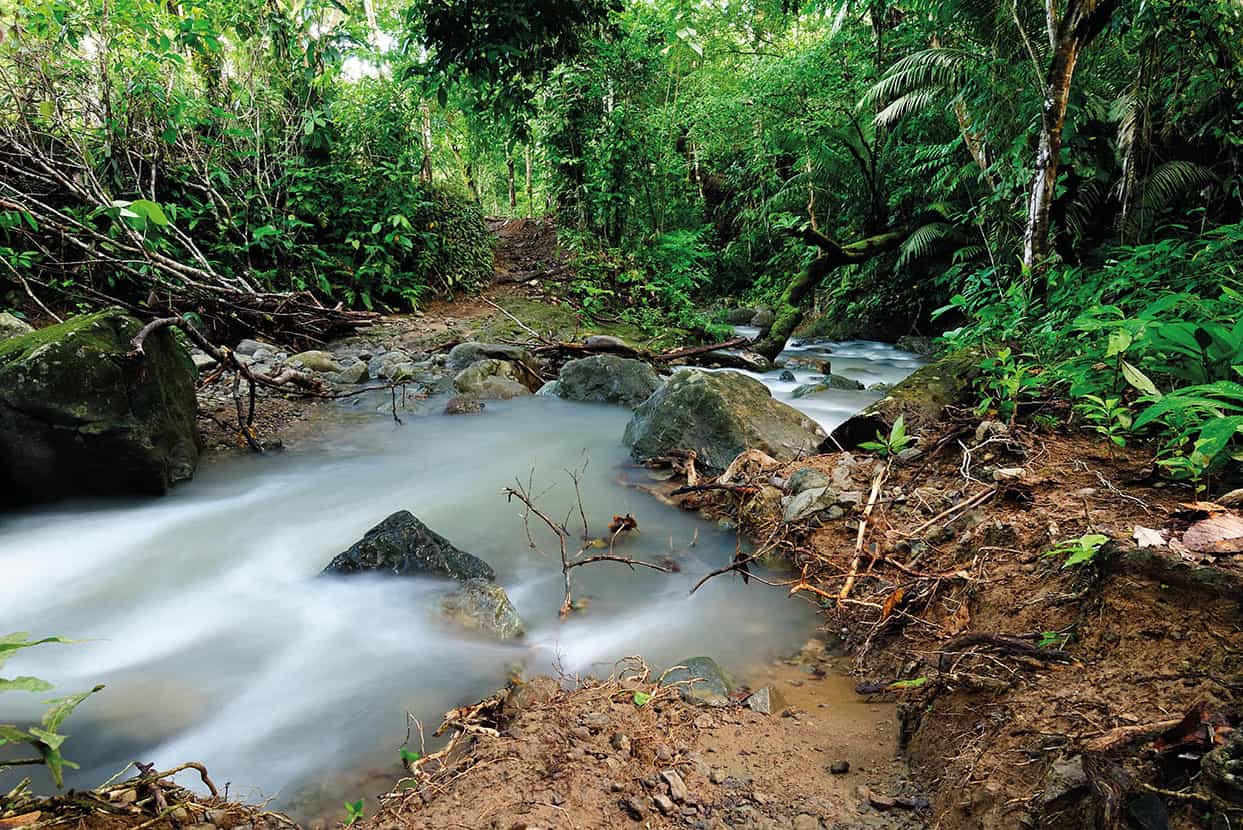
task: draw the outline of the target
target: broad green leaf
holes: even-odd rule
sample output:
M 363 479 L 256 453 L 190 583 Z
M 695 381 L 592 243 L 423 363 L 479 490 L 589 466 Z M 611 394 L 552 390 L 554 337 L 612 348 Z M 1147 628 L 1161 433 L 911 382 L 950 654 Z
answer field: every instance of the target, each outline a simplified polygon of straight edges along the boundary
M 101 683 L 88 691 L 54 699 L 43 702 L 51 707 L 43 715 L 41 721 L 44 728 L 50 732 L 55 732 L 72 711 L 85 699 L 105 688 Z
M 28 676 L 21 676 L 11 679 L 0 678 L 0 692 L 11 691 L 44 692 L 53 688 L 52 684 L 39 678 Z
M 1158 398 L 1162 396 L 1153 382 L 1139 369 L 1128 362 L 1122 360 L 1121 365 L 1122 373 L 1127 382 L 1143 393 Z
M 641 691 L 635 691 L 633 697 L 634 704 L 638 707 L 642 707 L 650 701 L 652 696 L 648 693 Z

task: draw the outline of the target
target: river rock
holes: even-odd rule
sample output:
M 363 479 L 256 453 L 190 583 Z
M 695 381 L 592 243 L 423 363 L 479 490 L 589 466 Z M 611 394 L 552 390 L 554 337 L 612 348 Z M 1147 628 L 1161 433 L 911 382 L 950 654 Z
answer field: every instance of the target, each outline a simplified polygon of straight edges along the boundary
M 0 340 L 3 340 L 32 333 L 35 329 L 26 322 L 7 312 L 4 312 L 0 314 Z
M 771 715 L 782 710 L 787 706 L 784 698 L 774 685 L 769 684 L 762 687 L 746 698 L 745 705 L 752 710 L 760 714 Z
M 686 659 L 679 662 L 676 667 L 665 673 L 661 681 L 661 686 L 675 686 L 683 700 L 699 705 L 717 707 L 727 706 L 730 702 L 729 695 L 732 688 L 722 669 L 713 659 L 703 656 Z
M 522 347 L 505 344 L 496 344 L 472 342 L 465 342 L 453 347 L 446 358 L 446 368 L 452 371 L 459 371 L 485 359 L 497 359 L 509 361 L 526 361 L 531 359 L 529 351 Z
M 238 343 L 234 349 L 235 353 L 241 355 L 254 355 L 259 349 L 266 348 L 266 344 L 252 339 L 243 339 Z
M 476 414 L 482 412 L 485 408 L 484 402 L 469 396 L 459 395 L 452 398 L 445 404 L 444 413 L 448 415 Z
M 535 393 L 537 396 L 550 397 L 554 397 L 558 396 L 559 383 L 555 380 L 544 383 Z
M 489 358 L 474 363 L 457 374 L 454 379 L 454 388 L 460 393 L 482 399 L 507 399 L 531 394 L 530 390 L 520 381 L 521 371 L 515 363 L 505 360 Z
M 794 373 L 788 369 L 783 369 L 779 377 L 782 382 L 787 382 L 792 383 L 797 381 L 796 377 Z
M 398 576 L 441 576 L 463 581 L 473 579 L 495 580 L 494 570 L 482 560 L 457 548 L 405 509 L 392 514 L 366 533 L 362 539 L 334 558 L 324 570 L 324 574 L 350 574 L 366 572 L 391 573 Z
M 897 339 L 895 345 L 897 348 L 917 355 L 926 356 L 930 355 L 934 352 L 933 340 L 931 337 L 916 335 L 905 335 Z
M 723 349 L 707 352 L 701 357 L 709 365 L 725 368 L 741 369 L 758 373 L 764 373 L 772 370 L 775 366 L 769 359 L 757 353 L 749 351 L 736 349 Z
M 369 376 L 367 365 L 365 362 L 358 361 L 331 375 L 329 379 L 336 383 L 350 385 L 355 385 L 363 383 L 368 380 Z
M 633 408 L 645 401 L 660 385 L 660 381 L 652 367 L 642 361 L 605 354 L 601 354 L 567 362 L 562 368 L 555 392 L 558 396 L 569 400 L 614 403 Z
M 292 355 L 288 360 L 289 363 L 315 372 L 330 373 L 340 372 L 342 368 L 336 361 L 331 353 L 318 350 L 311 350 Z
M 788 523 L 800 522 L 812 518 L 823 511 L 827 511 L 839 502 L 838 495 L 827 487 L 818 487 L 803 490 L 794 495 L 783 499 L 783 520 Z
M 740 307 L 725 310 L 720 319 L 726 324 L 734 326 L 745 326 L 750 325 L 757 312 L 755 308 Z
M 597 335 L 590 336 L 585 339 L 584 344 L 588 349 L 607 351 L 633 352 L 635 348 L 621 338 L 610 335 Z
M 862 383 L 844 376 L 833 374 L 829 374 L 820 380 L 799 386 L 793 391 L 792 396 L 797 399 L 832 390 L 858 391 L 865 388 Z
M 195 369 L 192 360 L 168 328 L 147 336 L 143 358 L 129 358 L 130 342 L 140 329 L 141 323 L 115 307 L 0 342 L 0 504 L 33 503 L 82 494 L 164 493 L 173 483 L 193 476 L 201 444 L 196 420 Z
M 772 326 L 775 321 L 775 312 L 770 308 L 762 306 L 756 312 L 750 321 L 750 326 L 762 329 L 766 329 Z
M 786 485 L 786 489 L 789 494 L 795 495 L 804 491 L 817 488 L 825 488 L 831 486 L 831 480 L 825 472 L 815 467 L 803 467 L 796 470 L 789 478 Z
M 525 632 L 523 621 L 502 587 L 485 579 L 469 579 L 458 589 L 442 598 L 439 609 L 445 618 L 469 630 L 476 631 L 501 640 L 522 637 Z
M 788 461 L 815 452 L 825 437 L 824 431 L 811 419 L 789 406 L 773 399 L 768 389 L 759 381 L 735 372 L 708 372 L 685 369 L 679 371 L 639 407 L 626 427 L 624 439 L 635 459 L 640 461 L 665 454 L 671 449 L 692 449 L 698 453 L 698 462 L 707 469 L 722 470 L 742 451 L 753 448 L 761 450 L 779 461 Z

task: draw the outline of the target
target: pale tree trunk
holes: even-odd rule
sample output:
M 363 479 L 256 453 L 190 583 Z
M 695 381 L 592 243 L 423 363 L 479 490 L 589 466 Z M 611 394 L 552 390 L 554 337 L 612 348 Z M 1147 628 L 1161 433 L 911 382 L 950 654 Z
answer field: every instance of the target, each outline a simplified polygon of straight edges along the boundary
M 1059 19 L 1055 2 L 1046 2 L 1046 15 L 1052 50 L 1050 65 L 1046 76 L 1041 128 L 1028 207 L 1028 216 L 1024 237 L 1023 263 L 1027 269 L 1036 269 L 1047 255 L 1050 241 L 1050 218 L 1058 173 L 1064 126 L 1074 72 L 1082 51 L 1107 23 L 1119 0 L 1068 0 Z

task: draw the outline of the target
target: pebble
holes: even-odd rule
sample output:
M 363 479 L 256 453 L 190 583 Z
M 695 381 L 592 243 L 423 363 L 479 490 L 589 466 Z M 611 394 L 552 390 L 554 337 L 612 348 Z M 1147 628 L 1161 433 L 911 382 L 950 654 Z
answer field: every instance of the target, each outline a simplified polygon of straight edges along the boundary
M 608 714 L 604 713 L 587 713 L 580 717 L 581 723 L 593 732 L 599 732 L 606 728 L 610 725 L 610 718 Z
M 617 732 L 612 735 L 610 739 L 610 746 L 624 755 L 630 755 L 632 747 L 630 738 L 623 733 Z
M 724 770 L 718 769 L 712 769 L 709 775 L 709 779 L 712 784 L 717 785 L 723 784 L 727 777 L 727 775 Z
M 672 751 L 666 745 L 659 745 L 656 750 L 656 758 L 658 761 L 665 762 L 671 761 L 673 757 Z
M 571 729 L 571 734 L 576 738 L 582 740 L 590 740 L 592 733 L 586 726 L 578 726 Z
M 657 794 L 652 797 L 652 800 L 658 810 L 664 815 L 671 815 L 676 812 L 676 808 L 673 802 L 669 797 L 662 794 Z
M 850 765 L 849 761 L 843 759 L 832 761 L 829 767 L 829 772 L 834 775 L 842 775 L 848 773 L 850 770 Z
M 670 791 L 670 795 L 675 802 L 682 803 L 687 801 L 689 797 L 689 791 L 680 774 L 676 770 L 670 769 L 661 771 L 660 775 L 668 786 Z
M 628 798 L 622 800 L 620 803 L 621 808 L 635 821 L 640 821 L 646 813 L 646 809 L 639 798 Z

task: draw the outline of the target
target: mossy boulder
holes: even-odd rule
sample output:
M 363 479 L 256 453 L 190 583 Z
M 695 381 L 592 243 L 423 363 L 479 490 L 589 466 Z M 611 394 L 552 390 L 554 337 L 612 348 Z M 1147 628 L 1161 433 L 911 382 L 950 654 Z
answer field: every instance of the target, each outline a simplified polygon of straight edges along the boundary
M 908 433 L 914 434 L 937 423 L 948 405 L 970 402 L 973 395 L 974 384 L 980 373 L 981 352 L 974 349 L 964 349 L 948 354 L 918 370 L 889 390 L 887 395 L 837 427 L 833 432 L 833 439 L 844 448 L 852 448 L 864 441 L 875 440 L 877 433 L 886 434 L 899 416 L 903 417 Z
M 601 354 L 567 362 L 561 370 L 555 391 L 556 395 L 569 400 L 620 404 L 632 408 L 640 404 L 659 388 L 660 380 L 650 365 L 639 360 L 624 358 L 615 355 Z
M 362 539 L 334 558 L 324 570 L 324 574 L 346 575 L 369 572 L 386 573 L 398 576 L 439 576 L 463 581 L 473 579 L 495 580 L 494 571 L 486 562 L 457 548 L 453 544 L 430 528 L 408 511 L 402 510 L 392 514 L 367 532 Z
M 695 450 L 700 465 L 711 470 L 722 470 L 745 449 L 759 449 L 780 461 L 789 461 L 815 452 L 827 436 L 821 427 L 798 410 L 774 399 L 767 387 L 758 381 L 733 371 L 711 372 L 686 369 L 679 371 L 638 408 L 626 428 L 624 439 L 635 459 L 640 461 L 665 454 L 674 449 Z
M 200 441 L 196 420 L 195 367 L 189 355 L 167 328 L 146 338 L 143 357 L 129 357 L 130 343 L 142 325 L 115 307 L 0 342 L 0 505 L 34 503 L 76 495 L 163 494 L 174 483 L 191 477 L 198 461 Z
M 525 632 L 525 626 L 519 614 L 502 587 L 485 579 L 472 579 L 467 581 L 458 589 L 442 598 L 440 605 L 440 611 L 444 618 L 466 629 L 502 640 L 522 637 Z

